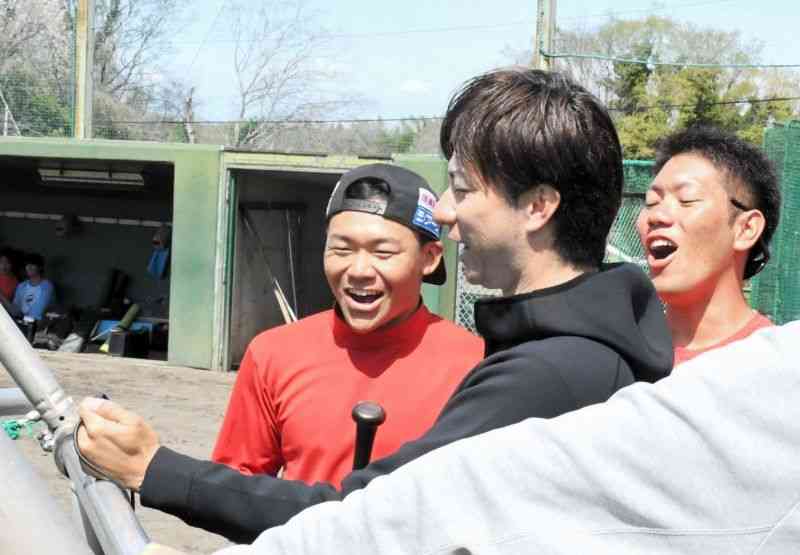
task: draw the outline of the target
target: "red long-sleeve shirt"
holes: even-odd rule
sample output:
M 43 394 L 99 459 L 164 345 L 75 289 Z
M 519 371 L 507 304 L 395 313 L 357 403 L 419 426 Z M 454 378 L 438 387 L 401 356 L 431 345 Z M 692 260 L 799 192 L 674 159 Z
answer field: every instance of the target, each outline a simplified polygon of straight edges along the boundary
M 757 312 L 748 322 L 744 327 L 734 334 L 712 346 L 701 349 L 694 350 L 683 347 L 676 347 L 674 351 L 674 367 L 710 350 L 719 348 L 747 337 L 756 331 L 765 327 L 770 327 L 774 325 L 767 317 Z
M 283 466 L 283 477 L 308 482 L 322 481 L 338 484 L 352 468 L 355 433 L 350 411 L 357 402 L 367 400 L 379 402 L 387 412 L 386 422 L 378 429 L 373 450 L 373 459 L 392 453 L 402 444 L 418 437 L 430 428 L 443 406 L 464 376 L 483 357 L 483 341 L 464 329 L 433 315 L 423 305 L 408 320 L 390 328 L 362 335 L 355 334 L 332 309 L 262 333 L 250 343 L 241 365 L 212 458 L 246 473 L 275 474 Z

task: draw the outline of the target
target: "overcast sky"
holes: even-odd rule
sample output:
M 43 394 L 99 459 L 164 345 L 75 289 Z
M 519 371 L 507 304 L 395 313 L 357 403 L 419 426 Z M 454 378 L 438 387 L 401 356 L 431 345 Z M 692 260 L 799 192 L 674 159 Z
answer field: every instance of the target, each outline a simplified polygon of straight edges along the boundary
M 407 0 L 403 2 L 352 0 L 308 0 L 308 4 L 319 13 L 319 22 L 335 36 L 333 46 L 337 69 L 347 78 L 346 83 L 336 84 L 359 92 L 368 102 L 349 115 L 356 117 L 395 117 L 440 115 L 453 91 L 466 79 L 488 69 L 509 63 L 506 51 L 530 48 L 535 24 L 536 0 Z M 649 4 L 640 0 L 558 0 L 557 23 L 561 28 L 600 25 L 611 11 L 619 17 L 629 19 L 656 13 L 703 26 L 727 30 L 739 30 L 746 38 L 765 42 L 765 64 L 800 64 L 800 0 L 678 0 Z M 191 19 L 174 38 L 175 50 L 165 69 L 197 84 L 198 118 L 203 119 L 227 119 L 235 116 L 230 100 L 233 83 L 231 40 L 230 28 L 225 19 L 226 0 L 192 0 Z

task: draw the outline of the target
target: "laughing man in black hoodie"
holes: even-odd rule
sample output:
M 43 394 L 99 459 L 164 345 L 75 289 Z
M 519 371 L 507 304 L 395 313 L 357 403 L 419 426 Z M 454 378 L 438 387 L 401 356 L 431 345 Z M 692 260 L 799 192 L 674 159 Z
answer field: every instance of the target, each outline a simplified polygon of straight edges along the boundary
M 80 448 L 123 483 L 140 491 L 142 504 L 171 513 L 190 523 L 242 543 L 252 541 L 261 530 L 283 523 L 308 506 L 343 497 L 374 479 L 442 445 L 532 417 L 551 417 L 605 400 L 620 388 L 638 380 L 654 381 L 668 374 L 672 364 L 671 342 L 660 304 L 646 275 L 633 265 L 602 265 L 606 239 L 620 204 L 623 184 L 621 148 L 612 121 L 601 103 L 581 87 L 559 74 L 523 69 L 499 70 L 473 79 L 452 99 L 442 126 L 441 147 L 449 162 L 450 185 L 437 207 L 435 218 L 450 228 L 450 238 L 462 243 L 466 277 L 472 282 L 503 290 L 503 297 L 479 301 L 475 308 L 476 326 L 486 342 L 486 359 L 470 372 L 448 402 L 433 427 L 420 438 L 345 478 L 340 489 L 325 483 L 310 485 L 264 476 L 245 476 L 223 465 L 192 459 L 159 445 L 156 433 L 140 419 L 110 402 L 81 408 L 89 435 L 81 433 Z M 126 430 L 122 433 L 109 431 L 102 419 L 119 421 Z

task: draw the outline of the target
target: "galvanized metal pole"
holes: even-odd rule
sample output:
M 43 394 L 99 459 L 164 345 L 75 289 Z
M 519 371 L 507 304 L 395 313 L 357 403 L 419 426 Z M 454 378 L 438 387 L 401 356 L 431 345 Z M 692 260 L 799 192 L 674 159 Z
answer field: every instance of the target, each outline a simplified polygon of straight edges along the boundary
M 26 413 L 32 409 L 32 407 L 28 399 L 19 388 L 0 388 L 0 416 L 21 415 Z
M 95 0 L 78 0 L 75 29 L 75 76 L 74 137 L 80 139 L 88 139 L 92 137 L 94 42 L 94 14 Z
M 0 310 L 0 361 L 45 422 L 50 430 L 54 431 L 65 425 L 68 417 L 77 422 L 77 414 L 72 399 L 66 395 L 49 370 L 31 347 L 16 324 L 5 310 Z
M 91 551 L 87 544 L 82 540 L 68 517 L 56 503 L 46 490 L 45 482 L 35 473 L 30 464 L 6 435 L 0 432 L 0 506 L 0 554 L 30 554 L 91 555 Z
M 140 555 L 149 543 L 149 538 L 131 509 L 129 502 L 118 487 L 113 483 L 103 480 L 97 480 L 84 473 L 71 441 L 67 441 L 63 446 L 60 453 L 64 467 L 73 484 L 73 489 L 83 513 L 85 536 L 92 544 L 96 540 L 105 555 Z
M 552 53 L 555 34 L 556 8 L 556 0 L 537 0 L 537 19 L 536 30 L 534 38 L 532 67 L 548 71 L 552 69 L 552 64 L 551 59 L 543 55 L 543 52 L 548 53 Z
M 71 398 L 64 393 L 51 371 L 45 366 L 6 311 L 0 309 L 0 361 L 40 415 L 54 435 L 54 447 L 56 464 L 72 481 L 74 492 L 90 526 L 84 535 L 88 538 L 95 537 L 102 551 L 96 552 L 106 555 L 139 555 L 149 543 L 149 539 L 139 523 L 122 491 L 112 483 L 95 479 L 84 472 L 74 446 L 73 435 L 78 418 L 76 408 Z M 8 553 L 37 553 L 45 551 L 11 551 Z M 47 513 L 42 513 L 40 518 L 47 518 Z

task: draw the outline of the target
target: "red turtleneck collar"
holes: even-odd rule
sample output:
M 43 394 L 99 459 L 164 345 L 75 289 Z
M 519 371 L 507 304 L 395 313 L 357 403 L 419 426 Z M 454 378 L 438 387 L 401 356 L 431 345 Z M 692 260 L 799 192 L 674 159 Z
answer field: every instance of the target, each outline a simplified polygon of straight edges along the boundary
M 419 341 L 420 335 L 425 332 L 430 315 L 431 314 L 421 301 L 416 311 L 409 317 L 398 324 L 387 327 L 382 327 L 370 332 L 362 334 L 355 333 L 342 317 L 337 304 L 332 312 L 332 328 L 336 345 L 343 348 L 358 350 L 369 350 L 380 349 L 390 346 L 397 346 Z

